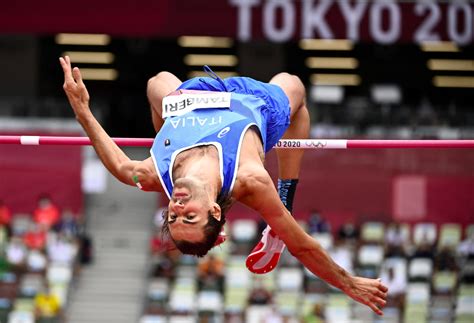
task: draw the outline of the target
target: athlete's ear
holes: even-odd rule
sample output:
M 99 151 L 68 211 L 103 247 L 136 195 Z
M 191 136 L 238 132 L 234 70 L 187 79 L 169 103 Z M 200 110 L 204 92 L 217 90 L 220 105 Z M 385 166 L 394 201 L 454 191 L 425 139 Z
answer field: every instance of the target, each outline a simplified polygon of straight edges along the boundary
M 211 206 L 211 208 L 210 212 L 213 217 L 218 221 L 220 221 L 221 217 L 221 208 L 219 204 L 215 202 L 213 202 Z

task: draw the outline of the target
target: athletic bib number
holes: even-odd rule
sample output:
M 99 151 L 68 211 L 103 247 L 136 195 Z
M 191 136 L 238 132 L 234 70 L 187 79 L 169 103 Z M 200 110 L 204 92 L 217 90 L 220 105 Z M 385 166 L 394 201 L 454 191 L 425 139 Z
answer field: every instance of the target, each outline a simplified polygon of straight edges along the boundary
M 209 92 L 207 93 L 185 93 L 178 95 L 167 96 L 163 99 L 162 108 L 162 117 L 164 118 L 172 116 L 179 116 L 194 110 L 196 109 L 219 108 L 230 108 L 231 98 L 231 93 L 227 92 Z

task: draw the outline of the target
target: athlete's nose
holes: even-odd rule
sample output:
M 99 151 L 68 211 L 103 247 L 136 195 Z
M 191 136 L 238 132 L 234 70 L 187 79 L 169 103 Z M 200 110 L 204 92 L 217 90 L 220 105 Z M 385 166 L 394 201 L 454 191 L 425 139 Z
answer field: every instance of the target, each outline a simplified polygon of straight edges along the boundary
M 184 207 L 184 203 L 182 201 L 178 200 L 173 204 L 173 211 L 176 212 L 178 210 L 183 208 Z

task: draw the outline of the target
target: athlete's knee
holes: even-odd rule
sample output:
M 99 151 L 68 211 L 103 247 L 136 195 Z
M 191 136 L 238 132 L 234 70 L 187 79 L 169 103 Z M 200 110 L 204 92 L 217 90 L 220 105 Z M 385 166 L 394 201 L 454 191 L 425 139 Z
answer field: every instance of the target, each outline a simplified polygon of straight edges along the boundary
M 162 85 L 168 83 L 172 82 L 176 79 L 175 75 L 171 73 L 166 71 L 162 71 L 157 74 L 149 79 L 147 85 L 148 89 L 149 88 Z
M 283 90 L 289 98 L 291 103 L 294 104 L 294 108 L 298 109 L 300 107 L 304 104 L 306 96 L 306 91 L 305 87 L 303 83 L 299 77 L 289 73 L 283 72 L 274 76 L 270 82 L 271 83 L 279 85 Z
M 271 83 L 275 83 L 281 86 L 283 86 L 295 94 L 305 95 L 305 87 L 303 83 L 299 77 L 295 75 L 286 72 L 282 72 L 274 76 L 270 82 Z

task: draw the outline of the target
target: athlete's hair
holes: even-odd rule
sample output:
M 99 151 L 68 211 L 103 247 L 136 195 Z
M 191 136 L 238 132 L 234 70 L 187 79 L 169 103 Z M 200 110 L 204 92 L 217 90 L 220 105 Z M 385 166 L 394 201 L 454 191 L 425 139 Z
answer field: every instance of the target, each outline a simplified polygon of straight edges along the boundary
M 198 257 L 202 257 L 206 255 L 209 250 L 214 246 L 221 230 L 226 221 L 226 213 L 230 208 L 234 201 L 229 194 L 224 194 L 220 193 L 216 201 L 219 205 L 221 209 L 221 215 L 220 220 L 215 219 L 211 212 L 208 213 L 208 221 L 204 227 L 204 240 L 200 242 L 192 242 L 185 240 L 174 240 L 170 233 L 168 219 L 168 211 L 166 208 L 163 212 L 163 217 L 162 236 L 169 236 L 179 250 L 184 254 L 194 255 Z

